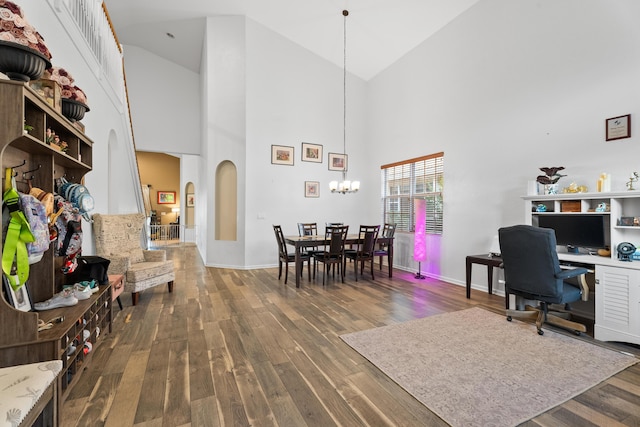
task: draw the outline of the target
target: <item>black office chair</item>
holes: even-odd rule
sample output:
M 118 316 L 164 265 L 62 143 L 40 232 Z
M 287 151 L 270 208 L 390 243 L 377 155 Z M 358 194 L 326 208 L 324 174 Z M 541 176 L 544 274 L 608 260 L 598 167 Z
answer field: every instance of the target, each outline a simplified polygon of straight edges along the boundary
M 499 229 L 499 240 L 504 270 L 506 299 L 513 293 L 518 299 L 533 300 L 540 302 L 538 307 L 525 306 L 525 310 L 506 310 L 507 320 L 511 321 L 512 317 L 521 318 L 536 318 L 537 333 L 543 336 L 542 323 L 549 323 L 572 331 L 578 335 L 587 330 L 584 325 L 570 320 L 569 303 L 581 300 L 586 301 L 588 297 L 588 287 L 585 280 L 586 268 L 561 269 L 557 255 L 555 234 L 553 230 L 525 225 L 517 225 Z M 557 312 L 549 311 L 549 304 L 564 304 L 564 310 Z M 576 277 L 579 284 L 570 283 L 568 279 Z

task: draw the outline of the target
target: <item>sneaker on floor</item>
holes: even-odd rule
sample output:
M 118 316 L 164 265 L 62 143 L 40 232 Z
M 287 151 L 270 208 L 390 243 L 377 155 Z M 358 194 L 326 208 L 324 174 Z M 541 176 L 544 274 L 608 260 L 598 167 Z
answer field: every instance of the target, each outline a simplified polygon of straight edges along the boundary
M 34 304 L 34 309 L 38 311 L 42 311 L 47 310 L 63 307 L 72 306 L 77 304 L 78 300 L 75 295 L 73 288 L 67 288 L 55 295 L 51 298 L 43 302 L 39 302 Z

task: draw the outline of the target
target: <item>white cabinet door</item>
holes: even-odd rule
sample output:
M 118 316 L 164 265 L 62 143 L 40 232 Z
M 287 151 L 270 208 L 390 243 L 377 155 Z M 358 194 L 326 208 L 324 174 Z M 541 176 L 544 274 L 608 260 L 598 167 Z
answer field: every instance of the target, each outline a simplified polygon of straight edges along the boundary
M 606 341 L 619 341 L 640 344 L 640 274 L 638 270 L 598 265 L 595 270 L 596 278 L 596 294 L 595 298 L 596 312 L 596 321 L 594 331 L 594 337 L 599 340 Z

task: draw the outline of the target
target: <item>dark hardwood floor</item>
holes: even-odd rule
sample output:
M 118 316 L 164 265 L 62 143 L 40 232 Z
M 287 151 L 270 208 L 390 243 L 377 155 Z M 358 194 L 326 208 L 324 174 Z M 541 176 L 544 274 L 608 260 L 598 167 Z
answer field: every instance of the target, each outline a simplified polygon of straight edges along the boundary
M 431 279 L 417 280 L 409 273 L 396 270 L 393 280 L 377 270 L 375 282 L 366 275 L 355 283 L 352 267 L 347 269 L 346 284 L 330 279 L 326 287 L 322 286 L 322 275 L 310 283 L 304 276 L 300 290 L 295 288 L 292 269 L 287 286 L 277 279 L 277 269 L 235 270 L 204 267 L 193 245 L 167 248 L 177 267 L 174 292 L 169 294 L 165 285 L 141 293 L 139 305 L 132 307 L 129 293 L 123 295 L 124 310 L 113 307 L 116 314 L 113 330 L 95 350 L 92 361 L 62 407 L 62 426 L 324 426 L 442 426 L 446 424 L 343 342 L 338 335 L 477 306 L 502 314 L 505 300 L 501 297 L 473 290 L 471 300 L 465 299 L 465 288 Z M 523 424 L 527 426 L 640 426 L 640 366 L 636 364 L 575 398 Z M 635 346 L 615 345 L 639 356 L 640 350 Z

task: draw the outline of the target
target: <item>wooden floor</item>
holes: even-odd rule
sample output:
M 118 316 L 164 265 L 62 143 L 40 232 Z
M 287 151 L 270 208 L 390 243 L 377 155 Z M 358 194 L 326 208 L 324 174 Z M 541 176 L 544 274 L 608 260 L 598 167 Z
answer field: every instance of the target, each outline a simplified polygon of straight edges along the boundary
M 170 295 L 164 286 L 145 291 L 136 307 L 131 306 L 130 294 L 123 294 L 124 310 L 115 307 L 116 316 L 113 330 L 96 349 L 91 363 L 63 405 L 62 426 L 324 426 L 442 426 L 446 424 L 344 343 L 338 335 L 480 305 L 497 313 L 503 313 L 504 299 L 473 290 L 471 300 L 466 300 L 464 288 L 430 279 L 418 280 L 408 273 L 397 270 L 392 281 L 379 271 L 375 281 L 360 278 L 355 283 L 352 268 L 348 268 L 346 284 L 331 279 L 323 289 L 321 273 L 316 282 L 309 283 L 305 276 L 300 289 L 295 288 L 291 272 L 287 286 L 277 279 L 277 268 L 244 271 L 204 267 L 193 245 L 167 248 L 177 267 L 174 292 Z M 522 425 L 528 426 L 640 426 L 640 366 L 637 364 L 575 398 Z M 640 351 L 635 345 L 621 347 L 637 355 Z

